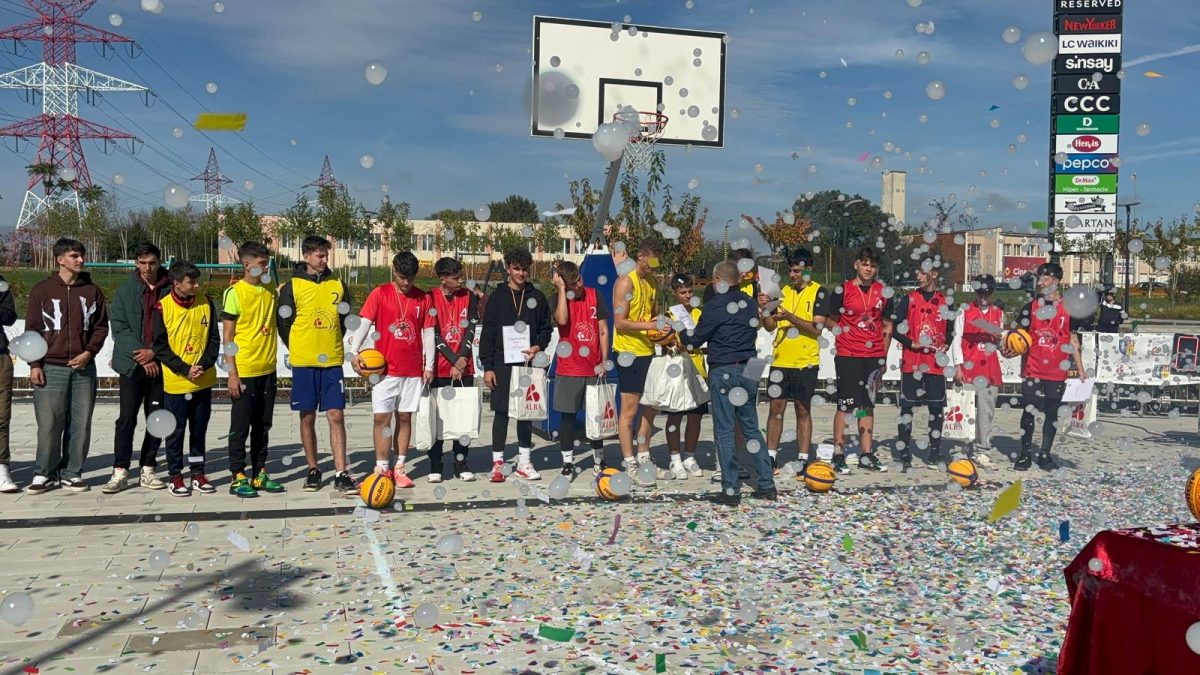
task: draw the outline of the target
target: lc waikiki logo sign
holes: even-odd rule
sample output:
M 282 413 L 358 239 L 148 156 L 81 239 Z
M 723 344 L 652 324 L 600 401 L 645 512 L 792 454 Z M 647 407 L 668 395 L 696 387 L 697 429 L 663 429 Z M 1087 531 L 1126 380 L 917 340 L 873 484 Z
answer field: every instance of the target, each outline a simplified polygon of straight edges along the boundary
M 1059 40 L 1059 54 L 1119 54 L 1122 50 L 1122 35 L 1117 33 L 1109 34 L 1085 35 L 1060 35 Z

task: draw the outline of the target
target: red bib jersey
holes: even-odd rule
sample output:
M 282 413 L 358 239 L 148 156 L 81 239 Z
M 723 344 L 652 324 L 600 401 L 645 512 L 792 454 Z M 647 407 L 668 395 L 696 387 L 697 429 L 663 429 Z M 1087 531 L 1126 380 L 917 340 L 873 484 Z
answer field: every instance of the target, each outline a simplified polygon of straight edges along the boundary
M 983 308 L 971 302 L 964 311 L 961 347 L 963 360 L 960 370 L 964 382 L 973 383 L 978 377 L 985 377 L 989 386 L 1001 386 L 1002 376 L 998 353 L 999 337 L 974 324 L 985 322 L 998 327 L 1003 325 L 1004 314 L 1002 309 L 992 304 Z
M 571 344 L 571 353 L 565 357 L 558 356 L 557 375 L 592 377 L 596 376 L 596 368 L 601 362 L 601 352 L 599 338 L 599 321 L 607 319 L 594 288 L 584 287 L 582 295 L 567 299 L 569 323 L 558 327 L 559 340 Z
M 360 312 L 362 318 L 372 321 L 380 337 L 375 342 L 374 347 L 384 355 L 388 366 L 387 375 L 395 377 L 420 377 L 423 371 L 422 329 L 433 327 L 433 318 L 428 311 L 431 305 L 429 293 L 411 285 L 406 293 L 401 294 L 392 282 L 375 287 L 368 296 Z
M 836 337 L 836 352 L 838 356 L 865 358 L 879 358 L 885 356 L 883 336 L 884 332 L 883 317 L 886 301 L 883 295 L 884 284 L 876 281 L 866 290 L 859 286 L 855 278 L 845 282 L 842 287 L 841 310 L 837 325 L 840 329 Z
M 942 315 L 942 310 L 948 304 L 945 297 L 940 291 L 934 292 L 928 301 L 919 290 L 910 293 L 907 297 L 908 302 L 907 317 L 908 330 L 907 335 L 911 340 L 912 348 L 905 347 L 902 351 L 901 362 L 901 372 L 906 373 L 919 372 L 940 375 L 944 374 L 943 367 L 937 363 L 936 352 L 945 348 L 948 322 Z
M 461 288 L 448 297 L 439 288 L 429 292 L 432 307 L 435 311 L 433 322 L 446 346 L 457 354 L 462 354 L 463 341 L 474 341 L 470 311 L 474 294 L 469 290 Z M 435 378 L 451 378 L 452 362 L 439 350 L 435 358 Z M 473 364 L 474 360 L 471 355 L 466 355 L 467 364 L 463 372 L 463 380 L 469 380 L 474 374 Z
M 1024 378 L 1061 382 L 1067 380 L 1067 371 L 1061 367 L 1062 363 L 1072 357 L 1063 350 L 1064 345 L 1070 345 L 1070 317 L 1062 301 L 1052 303 L 1040 298 L 1027 305 L 1029 324 L 1027 328 L 1032 338 L 1032 343 L 1024 361 Z

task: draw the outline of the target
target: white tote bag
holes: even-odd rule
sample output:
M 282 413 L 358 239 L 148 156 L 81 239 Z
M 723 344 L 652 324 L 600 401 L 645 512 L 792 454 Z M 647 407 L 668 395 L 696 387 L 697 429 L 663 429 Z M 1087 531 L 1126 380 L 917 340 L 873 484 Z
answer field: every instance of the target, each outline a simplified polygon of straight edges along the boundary
M 450 441 L 457 441 L 465 438 L 475 442 L 479 437 L 482 402 L 482 392 L 480 387 L 444 387 L 433 390 L 436 401 L 437 416 L 440 424 L 440 439 Z
M 1097 398 L 1094 394 L 1086 402 L 1070 403 L 1066 404 L 1070 409 L 1066 435 L 1083 439 L 1091 439 L 1092 435 L 1089 426 L 1097 420 Z
M 540 421 L 548 418 L 547 384 L 545 369 L 521 366 L 513 366 L 509 390 L 509 416 L 518 421 Z
M 419 400 L 417 410 L 412 414 L 411 421 L 413 446 L 418 450 L 427 450 L 432 447 L 433 443 L 440 438 L 436 398 L 431 393 L 427 385 L 423 390 Z
M 586 436 L 591 440 L 602 440 L 616 436 L 618 432 L 616 409 L 616 388 L 614 384 L 604 382 L 603 378 L 597 378 L 596 383 L 587 386 L 585 392 L 585 428 Z
M 689 356 L 673 354 L 654 358 L 649 366 L 645 391 L 642 398 L 642 403 L 664 412 L 682 412 L 694 409 L 710 400 L 707 385 L 701 378 Z
M 946 391 L 946 403 L 942 433 L 942 439 L 965 441 L 971 442 L 975 440 L 976 426 L 976 412 L 975 391 L 971 388 L 961 388 L 955 387 Z

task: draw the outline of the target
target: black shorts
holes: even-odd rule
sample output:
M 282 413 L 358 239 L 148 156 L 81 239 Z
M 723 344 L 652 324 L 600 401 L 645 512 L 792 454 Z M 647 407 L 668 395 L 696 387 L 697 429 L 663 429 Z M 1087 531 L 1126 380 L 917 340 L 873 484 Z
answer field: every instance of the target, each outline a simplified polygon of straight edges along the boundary
M 767 387 L 768 395 L 771 400 L 780 400 L 795 401 L 808 408 L 816 391 L 819 367 L 814 365 L 806 368 L 771 367 Z M 774 391 L 778 391 L 778 395 L 771 394 Z M 778 372 L 779 376 L 774 374 Z M 773 388 L 777 386 L 778 390 Z
M 619 395 L 627 393 L 640 395 L 644 393 L 648 372 L 653 356 L 647 355 L 645 356 L 636 356 L 630 366 L 622 366 L 617 361 L 618 378 L 617 383 Z
M 867 357 L 835 356 L 835 367 L 837 379 L 837 389 L 836 398 L 839 412 L 850 412 L 856 409 L 872 410 L 875 404 L 869 389 L 871 379 L 874 373 L 882 368 L 879 357 Z
M 668 417 L 696 415 L 707 415 L 709 412 L 709 405 L 707 401 L 699 406 L 690 410 L 674 413 L 667 413 Z
M 1033 406 L 1037 410 L 1047 415 L 1052 414 L 1057 416 L 1059 408 L 1062 404 L 1062 399 L 1065 393 L 1066 381 L 1037 380 L 1025 378 L 1023 382 L 1022 390 L 1023 398 L 1023 406 Z
M 944 408 L 946 404 L 946 381 L 944 375 L 940 374 L 924 373 L 921 378 L 916 377 L 916 373 L 901 373 L 899 404 L 902 407 L 927 406 L 931 409 Z

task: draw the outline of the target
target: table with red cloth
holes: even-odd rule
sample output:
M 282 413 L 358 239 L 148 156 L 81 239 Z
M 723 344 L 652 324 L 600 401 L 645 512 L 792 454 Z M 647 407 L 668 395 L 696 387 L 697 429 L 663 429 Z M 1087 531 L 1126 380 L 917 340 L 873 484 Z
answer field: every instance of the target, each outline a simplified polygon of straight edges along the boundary
M 1060 675 L 1088 674 L 1155 675 L 1179 673 L 1200 674 L 1200 656 L 1190 649 L 1184 637 L 1189 627 L 1200 620 L 1200 523 L 1193 524 L 1104 531 L 1094 537 L 1065 570 L 1072 609 L 1058 665 Z

